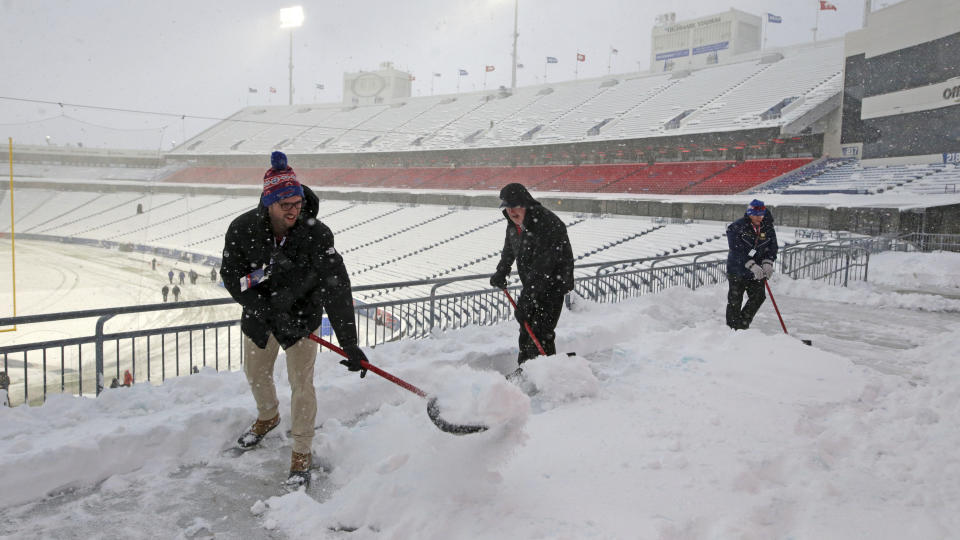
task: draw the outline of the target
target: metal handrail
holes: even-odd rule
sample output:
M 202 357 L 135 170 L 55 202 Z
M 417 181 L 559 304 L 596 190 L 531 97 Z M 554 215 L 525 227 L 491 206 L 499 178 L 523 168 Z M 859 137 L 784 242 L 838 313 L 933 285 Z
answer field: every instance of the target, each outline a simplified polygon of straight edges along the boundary
M 97 395 L 103 389 L 108 357 L 112 354 L 115 359 L 108 367 L 119 376 L 122 365 L 128 365 L 138 381 L 150 381 L 180 374 L 182 356 L 188 357 L 188 374 L 194 366 L 194 337 L 199 334 L 202 345 L 198 363 L 220 369 L 221 331 L 226 330 L 226 368 L 231 369 L 242 364 L 242 342 L 236 329 L 239 319 L 104 334 L 105 322 L 118 315 L 235 304 L 232 298 L 213 299 L 0 318 L 0 326 L 18 325 L 98 317 L 94 334 L 90 336 L 0 347 L 4 370 L 9 372 L 9 355 L 22 355 L 23 371 L 17 382 L 23 389 L 16 395 L 21 402 L 28 401 L 30 356 L 41 356 L 33 361 L 42 370 L 43 380 L 40 394 L 45 398 L 48 388 L 48 355 L 60 360 L 59 373 L 53 368 L 52 375 L 59 380 L 60 391 L 74 390 L 82 396 L 85 377 Z M 412 298 L 386 300 L 356 305 L 356 322 L 362 345 L 371 346 L 395 340 L 423 338 L 436 331 L 471 325 L 487 325 L 514 318 L 512 310 L 500 289 L 477 288 L 440 294 L 442 288 L 453 284 L 488 279 L 487 273 L 461 276 L 357 286 L 352 289 L 356 292 L 376 290 L 431 287 L 429 293 Z M 596 302 L 614 302 L 676 286 L 693 288 L 722 283 L 726 278 L 726 257 L 716 257 L 727 250 L 685 252 L 662 256 L 583 264 L 574 269 L 581 275 L 585 269 L 596 269 L 593 273 L 574 278 L 574 292 L 579 296 Z M 833 284 L 845 285 L 852 279 L 865 279 L 870 250 L 846 239 L 785 245 L 777 262 L 785 275 L 826 280 Z M 95 346 L 95 362 L 84 370 L 84 346 Z M 212 352 L 207 342 L 209 330 L 214 334 Z M 621 265 L 625 267 L 606 274 L 601 271 Z M 166 363 L 172 340 L 172 365 Z M 167 375 L 167 366 L 174 366 L 174 374 Z M 158 354 L 153 338 L 161 340 Z M 241 361 L 233 363 L 234 350 Z M 76 355 L 67 354 L 76 347 Z M 153 369 L 160 369 L 156 378 Z M 673 260 L 676 264 L 661 264 Z M 182 344 L 181 334 L 187 334 Z

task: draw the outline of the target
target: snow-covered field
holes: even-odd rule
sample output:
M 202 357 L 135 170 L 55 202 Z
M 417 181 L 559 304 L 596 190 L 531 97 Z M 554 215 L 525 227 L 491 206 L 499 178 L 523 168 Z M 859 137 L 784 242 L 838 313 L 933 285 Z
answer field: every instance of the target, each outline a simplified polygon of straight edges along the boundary
M 618 304 L 579 304 L 561 318 L 557 348 L 578 353 L 529 362 L 524 392 L 502 379 L 515 358 L 516 324 L 468 328 L 422 340 L 387 344 L 368 351 L 371 362 L 436 395 L 448 420 L 488 422 L 489 432 L 457 437 L 438 431 L 428 419 L 423 400 L 371 374 L 362 380 L 344 370 L 329 352 L 318 355 L 316 374 L 319 410 L 314 452 L 330 470 L 317 475 L 310 493 L 282 494 L 279 485 L 289 464 L 289 395 L 282 361 L 276 365 L 283 423 L 263 448 L 232 459 L 221 454 L 254 417 L 254 406 L 242 374 L 206 372 L 157 385 L 108 390 L 98 399 L 53 395 L 43 406 L 0 409 L 0 534 L 4 538 L 741 538 L 849 539 L 954 538 L 960 528 L 960 369 L 958 365 L 960 300 L 937 293 L 960 282 L 960 254 L 888 254 L 871 258 L 870 272 L 879 282 L 844 289 L 775 277 L 772 287 L 790 335 L 784 335 L 769 300 L 748 332 L 732 332 L 722 323 L 726 288 L 676 289 Z

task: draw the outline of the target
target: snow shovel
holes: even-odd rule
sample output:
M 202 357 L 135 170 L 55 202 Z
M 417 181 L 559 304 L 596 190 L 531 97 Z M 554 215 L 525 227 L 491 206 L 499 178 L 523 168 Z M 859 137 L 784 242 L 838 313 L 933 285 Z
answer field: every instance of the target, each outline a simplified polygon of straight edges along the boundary
M 785 334 L 789 335 L 786 328 L 782 317 L 779 310 L 776 302 L 773 295 L 767 279 L 764 279 L 764 281 L 768 295 L 769 295 L 771 300 L 779 319 L 780 323 Z M 809 346 L 812 346 L 812 340 L 808 339 L 801 339 L 802 343 Z
M 440 417 L 440 413 L 436 397 L 430 396 L 415 386 L 365 361 L 361 361 L 362 368 L 372 372 L 417 395 L 428 400 L 427 407 L 428 416 L 435 425 L 441 430 L 448 433 L 459 435 L 471 434 L 485 431 L 489 428 L 485 425 L 473 424 L 455 424 L 447 421 Z M 311 333 L 308 337 L 322 346 L 347 359 L 347 354 L 339 347 Z
M 533 332 L 531 327 L 527 321 L 523 321 L 524 328 L 542 356 L 548 356 L 538 339 Z M 511 295 L 506 289 L 502 289 L 513 307 L 516 311 L 517 305 Z M 518 376 L 522 371 L 522 367 L 517 367 L 519 368 L 506 377 L 509 379 Z M 575 351 L 566 353 L 568 357 L 576 356 Z

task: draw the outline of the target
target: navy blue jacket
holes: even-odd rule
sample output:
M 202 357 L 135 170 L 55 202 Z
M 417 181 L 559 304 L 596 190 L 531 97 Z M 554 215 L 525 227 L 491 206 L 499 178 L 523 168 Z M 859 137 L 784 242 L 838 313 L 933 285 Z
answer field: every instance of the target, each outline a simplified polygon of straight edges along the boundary
M 735 221 L 728 226 L 726 232 L 729 248 L 727 263 L 727 273 L 747 278 L 753 279 L 753 273 L 745 267 L 748 260 L 752 259 L 759 265 L 765 260 L 775 261 L 778 250 L 776 234 L 774 228 L 774 217 L 768 208 L 759 227 L 759 231 L 755 230 L 750 219 L 745 213 L 743 217 Z M 755 250 L 753 256 L 750 255 L 751 250 Z

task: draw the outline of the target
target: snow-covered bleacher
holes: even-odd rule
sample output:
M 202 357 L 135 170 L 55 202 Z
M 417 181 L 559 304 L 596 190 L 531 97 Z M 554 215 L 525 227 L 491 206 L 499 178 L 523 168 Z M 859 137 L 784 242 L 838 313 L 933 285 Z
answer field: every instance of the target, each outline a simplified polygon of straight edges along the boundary
M 336 201 L 321 201 L 320 218 L 335 232 L 338 250 L 343 254 L 354 285 L 374 284 L 491 273 L 497 265 L 507 223 L 497 208 L 466 208 L 442 206 Z M 257 203 L 254 196 L 159 194 L 147 192 L 97 192 L 23 188 L 17 190 L 16 232 L 43 235 L 50 238 L 90 242 L 105 241 L 185 251 L 215 258 L 221 254 L 224 234 L 231 220 Z M 684 251 L 722 235 L 723 224 L 712 222 L 689 224 L 654 223 L 648 218 L 595 216 L 560 212 L 567 226 L 578 264 L 654 256 Z M 429 287 L 409 290 L 358 292 L 357 299 L 369 302 L 429 293 Z M 477 282 L 443 287 L 444 293 L 487 285 Z M 9 224 L 0 225 L 0 233 L 9 231 Z M 8 197 L 0 203 L 9 212 Z M 43 209 L 59 208 L 54 214 Z
M 346 106 L 335 104 L 248 107 L 193 138 L 170 153 L 183 156 L 267 153 L 278 148 L 290 153 L 352 153 L 520 146 L 530 144 L 640 138 L 785 126 L 840 92 L 842 74 L 843 42 L 839 39 L 782 49 L 778 51 L 746 54 L 730 63 L 687 72 L 671 73 L 636 73 L 518 88 L 513 94 L 500 89 L 439 96 L 401 98 L 374 105 Z
M 956 193 L 960 184 L 960 168 L 955 164 L 946 164 L 942 163 L 911 165 L 866 166 L 857 161 L 843 160 L 822 168 L 806 171 L 804 175 L 782 189 L 783 194 L 817 194 L 830 193 L 873 194 L 891 191 L 921 194 Z M 764 191 L 773 187 L 765 186 Z

